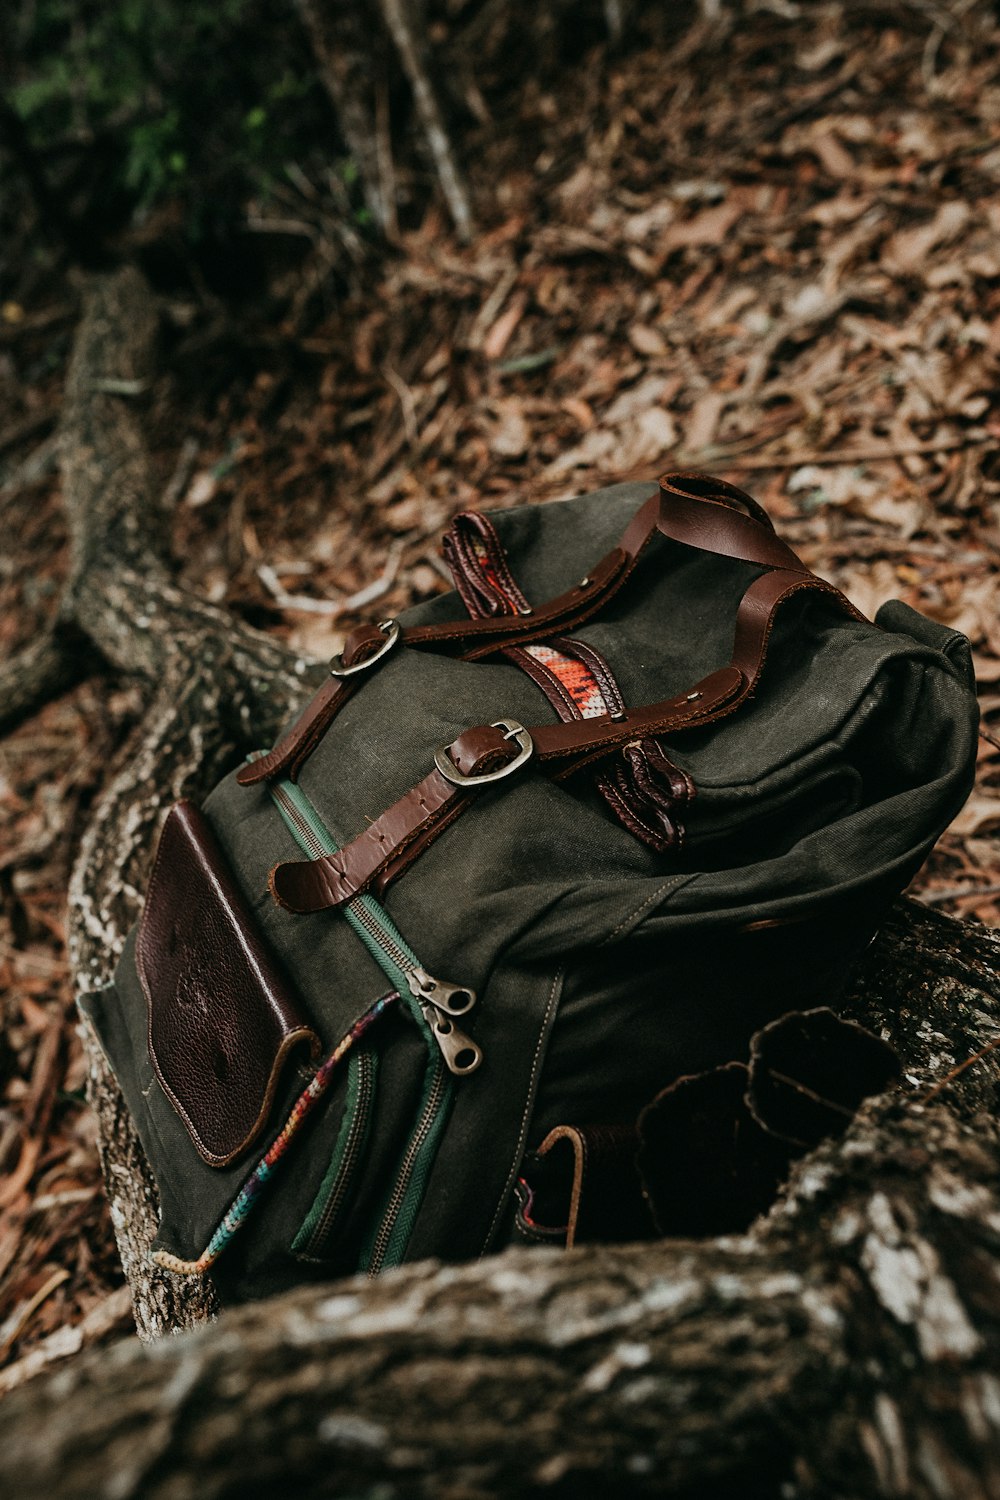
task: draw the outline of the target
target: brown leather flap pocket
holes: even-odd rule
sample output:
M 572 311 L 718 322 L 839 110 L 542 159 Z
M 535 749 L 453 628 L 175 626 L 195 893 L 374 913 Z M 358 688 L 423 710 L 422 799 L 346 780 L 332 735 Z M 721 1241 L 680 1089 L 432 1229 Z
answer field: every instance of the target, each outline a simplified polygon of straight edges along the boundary
M 193 804 L 184 800 L 173 807 L 163 827 L 137 940 L 137 968 L 149 1009 L 149 1053 L 159 1082 L 183 1121 L 200 1156 L 211 1165 L 223 1167 L 251 1145 L 264 1126 L 285 1061 L 296 1046 L 306 1042 L 315 1056 L 320 1040 L 302 1016 L 285 978 L 266 948 L 209 823 Z

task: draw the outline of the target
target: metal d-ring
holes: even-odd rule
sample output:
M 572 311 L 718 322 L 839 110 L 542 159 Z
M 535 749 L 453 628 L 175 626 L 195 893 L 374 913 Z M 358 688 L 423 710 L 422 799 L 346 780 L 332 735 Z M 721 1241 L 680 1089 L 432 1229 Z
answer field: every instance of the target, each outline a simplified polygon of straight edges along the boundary
M 434 757 L 435 765 L 440 774 L 457 786 L 478 786 L 504 779 L 524 765 L 533 753 L 534 746 L 530 733 L 518 721 L 504 719 L 492 722 L 491 727 L 505 730 L 504 738 L 516 742 L 519 753 L 509 762 L 496 770 L 474 774 L 465 774 L 458 770 L 448 755 L 446 747 L 437 748 Z
M 359 662 L 349 666 L 344 664 L 342 652 L 330 660 L 329 669 L 331 675 L 338 678 L 344 678 L 367 671 L 388 654 L 400 638 L 401 628 L 396 619 L 388 619 L 378 623 L 377 627 L 387 637 L 376 651 Z

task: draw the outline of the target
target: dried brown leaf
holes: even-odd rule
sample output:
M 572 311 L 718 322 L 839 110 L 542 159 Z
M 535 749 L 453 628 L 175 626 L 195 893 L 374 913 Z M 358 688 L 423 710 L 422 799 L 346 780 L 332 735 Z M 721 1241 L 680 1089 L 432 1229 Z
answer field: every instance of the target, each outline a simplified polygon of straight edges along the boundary
M 918 227 L 899 231 L 890 238 L 882 252 L 882 263 L 892 271 L 908 273 L 922 269 L 927 256 L 939 245 L 955 237 L 966 225 L 970 216 L 969 205 L 961 200 L 952 200 L 941 205 L 931 221 Z

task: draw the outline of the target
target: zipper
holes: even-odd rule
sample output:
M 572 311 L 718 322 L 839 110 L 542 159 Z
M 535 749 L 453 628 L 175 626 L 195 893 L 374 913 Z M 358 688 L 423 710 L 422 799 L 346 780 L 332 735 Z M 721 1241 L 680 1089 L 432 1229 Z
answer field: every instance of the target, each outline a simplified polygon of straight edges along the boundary
M 482 1063 L 482 1051 L 475 1042 L 455 1025 L 453 1018 L 471 1010 L 477 998 L 474 990 L 435 978 L 426 971 L 382 908 L 370 897 L 364 894 L 350 898 L 342 910 L 378 962 L 403 993 L 412 995 L 449 1071 L 459 1077 L 472 1072 Z M 338 848 L 301 790 L 291 781 L 271 782 L 270 793 L 294 835 L 314 860 L 336 852 Z
M 451 1076 L 472 1073 L 482 1062 L 481 1048 L 454 1024 L 453 1016 L 465 1014 L 476 1003 L 476 991 L 435 978 L 424 968 L 382 907 L 365 893 L 344 902 L 343 914 L 403 996 L 408 995 L 411 1013 L 419 1012 L 430 1052 L 417 1124 L 405 1149 L 394 1180 L 357 1267 L 374 1278 L 384 1269 L 401 1264 L 455 1092 Z M 274 780 L 269 785 L 270 794 L 294 837 L 313 859 L 337 852 L 337 845 L 305 794 L 291 780 Z
M 321 1261 L 329 1258 L 332 1234 L 355 1182 L 358 1168 L 366 1146 L 373 1112 L 377 1067 L 377 1054 L 368 1047 L 351 1053 L 349 1065 L 344 1118 L 330 1165 L 317 1196 L 316 1205 L 326 1195 L 318 1216 L 312 1209 L 292 1244 L 292 1251 L 303 1259 Z
M 417 1125 L 405 1151 L 392 1187 L 375 1222 L 377 1227 L 362 1252 L 358 1268 L 373 1279 L 383 1270 L 401 1263 L 409 1239 L 417 1209 L 422 1199 L 425 1181 L 436 1154 L 440 1136 L 446 1123 L 452 1092 L 443 1061 L 437 1059 L 425 1083 L 425 1094 Z

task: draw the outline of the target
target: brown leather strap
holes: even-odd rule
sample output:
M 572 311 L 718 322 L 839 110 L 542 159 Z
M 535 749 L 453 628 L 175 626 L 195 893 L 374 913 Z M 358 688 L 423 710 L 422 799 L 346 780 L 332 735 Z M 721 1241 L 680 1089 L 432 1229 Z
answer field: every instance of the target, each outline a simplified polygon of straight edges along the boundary
M 284 862 L 272 870 L 268 886 L 278 904 L 297 912 L 312 912 L 339 906 L 372 885 L 391 865 L 394 876 L 407 866 L 406 853 L 418 845 L 421 852 L 469 804 L 479 788 L 452 784 L 436 768 L 358 836 L 334 854 L 307 861 Z M 620 742 L 618 721 L 603 717 L 530 730 L 538 757 L 548 759 L 572 757 L 573 770 Z M 708 678 L 696 703 L 687 694 L 654 706 L 659 712 L 653 715 L 657 731 L 678 730 L 709 719 L 742 684 L 741 674 L 728 667 Z M 500 728 L 481 724 L 465 731 L 447 749 L 452 760 L 464 774 L 475 775 L 511 758 L 515 750 Z M 610 733 L 581 745 L 572 740 L 563 743 L 553 739 L 553 735 L 590 725 L 610 727 Z
M 679 814 L 695 794 L 692 780 L 665 756 L 656 738 L 650 736 L 627 743 L 612 764 L 599 766 L 593 784 L 620 823 L 657 853 L 665 853 L 683 842 L 684 830 Z M 603 713 L 621 719 L 626 706 L 609 664 L 597 649 L 576 637 L 562 634 L 548 640 L 540 656 L 537 645 L 506 647 L 503 654 L 539 686 L 560 720 L 572 720 Z M 504 546 L 489 516 L 470 511 L 457 514 L 442 541 L 442 551 L 457 589 L 471 617 L 528 614 L 531 609 L 514 576 Z M 397 874 L 394 868 L 379 876 L 379 890 Z
M 386 811 L 363 832 L 336 853 L 312 860 L 281 862 L 270 872 L 269 887 L 273 897 L 279 905 L 296 912 L 312 912 L 341 905 L 364 890 L 376 877 L 384 865 L 397 858 L 414 836 L 438 820 L 459 793 L 459 789 L 434 769 L 415 787 Z
M 750 497 L 734 487 L 698 474 L 665 475 L 660 482 L 655 528 L 661 535 L 694 548 L 771 568 L 779 568 L 801 573 L 810 573 L 793 550 L 777 537 L 767 517 Z M 753 514 L 744 514 L 733 506 L 741 502 L 753 507 Z M 622 538 L 623 549 L 628 550 L 628 536 Z
M 702 727 L 734 711 L 753 691 L 760 678 L 775 617 L 783 602 L 806 590 L 827 595 L 853 617 L 864 618 L 832 585 L 809 574 L 781 570 L 761 575 L 748 588 L 739 607 L 732 664 L 709 675 L 688 693 L 627 712 L 624 719 L 601 716 L 534 727 L 530 730 L 536 760 L 568 762 L 557 774 L 557 780 L 637 738 Z M 340 852 L 314 860 L 282 863 L 271 872 L 270 887 L 276 902 L 294 911 L 307 912 L 338 906 L 364 890 L 390 868 L 395 875 L 409 862 L 406 853 L 424 849 L 469 803 L 477 788 L 455 786 L 435 769 Z M 489 724 L 466 729 L 447 749 L 458 770 L 473 775 L 512 758 L 512 746 L 501 730 Z
M 744 696 L 745 681 L 739 669 L 729 666 L 710 674 L 689 692 L 645 707 L 628 710 L 623 720 L 604 715 L 530 728 L 537 759 L 544 762 L 572 757 L 574 770 L 594 759 L 601 753 L 645 735 L 657 735 L 692 727 L 718 717 L 737 696 Z M 454 743 L 461 750 L 463 736 Z
M 581 623 L 602 607 L 624 580 L 628 559 L 618 547 L 608 554 L 584 581 L 525 616 L 450 622 L 434 626 L 411 627 L 401 632 L 400 641 L 408 646 L 472 644 L 460 654 L 470 661 L 500 651 L 507 646 L 541 640 L 562 628 Z M 237 781 L 246 787 L 282 774 L 295 778 L 343 705 L 359 683 L 358 679 L 331 678 L 323 684 L 298 720 L 269 753 L 240 768 Z M 371 626 L 365 626 L 366 642 L 374 635 L 373 645 L 384 645 L 384 637 Z M 345 645 L 344 662 L 350 666 L 354 659 Z
M 358 678 L 337 678 L 330 675 L 291 728 L 274 746 L 269 753 L 241 767 L 236 776 L 240 785 L 252 785 L 279 775 L 297 771 L 319 743 L 333 719 L 359 683 Z M 385 637 L 376 627 L 365 623 L 349 635 L 342 654 L 345 665 L 354 665 L 385 643 Z
M 340 906 L 371 886 L 391 864 L 395 875 L 405 864 L 405 852 L 419 841 L 420 852 L 470 803 L 476 787 L 461 787 L 448 780 L 435 768 L 419 783 L 338 852 L 313 860 L 283 862 L 272 869 L 268 885 L 277 904 L 301 914 Z M 487 724 L 468 731 L 448 751 L 458 770 L 469 776 L 491 770 L 511 759 L 517 750 L 499 729 Z
M 572 773 L 618 746 L 641 737 L 700 727 L 732 712 L 754 692 L 763 669 L 770 636 L 778 609 L 793 595 L 807 591 L 827 595 L 844 612 L 859 620 L 865 618 L 834 586 L 810 574 L 778 571 L 761 575 L 748 588 L 738 609 L 732 664 L 709 675 L 688 692 L 654 704 L 627 710 L 623 718 L 599 716 L 530 728 L 536 758 L 540 761 L 567 759 L 573 762 L 557 778 Z M 464 737 L 460 735 L 454 746 L 461 752 Z
M 797 575 L 800 579 L 813 580 L 813 576 L 793 551 L 777 538 L 766 514 L 749 495 L 720 480 L 694 472 L 664 475 L 656 493 L 642 505 L 617 546 L 578 585 L 524 615 L 473 619 L 405 629 L 400 636 L 405 645 L 461 646 L 464 658 L 474 660 L 512 646 L 525 644 L 577 626 L 602 608 L 619 591 L 656 533 L 686 545 Z M 270 753 L 241 768 L 237 778 L 242 785 L 250 785 L 283 773 L 294 778 L 355 686 L 355 679 L 331 679 L 319 691 L 298 721 Z M 385 641 L 371 626 L 361 628 L 345 648 L 344 659 L 349 665 Z

